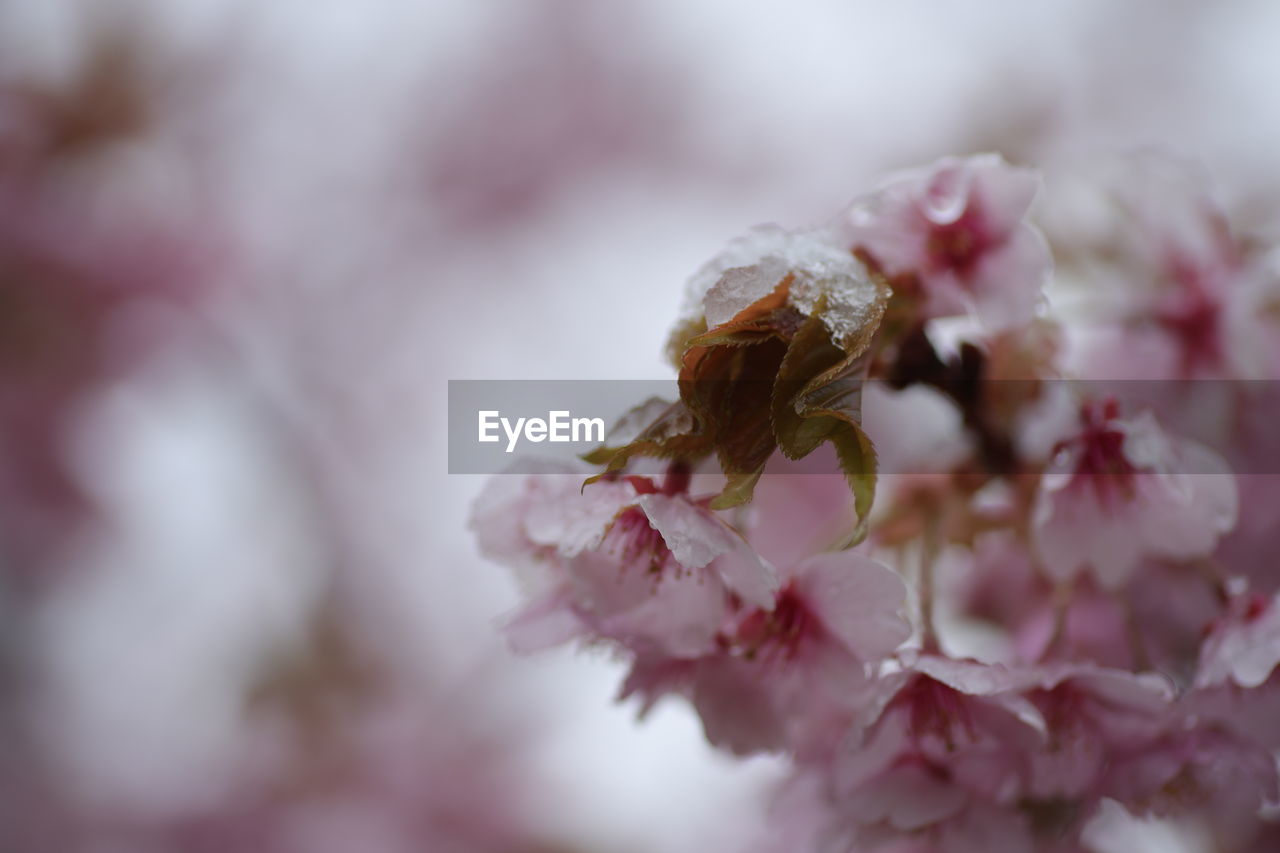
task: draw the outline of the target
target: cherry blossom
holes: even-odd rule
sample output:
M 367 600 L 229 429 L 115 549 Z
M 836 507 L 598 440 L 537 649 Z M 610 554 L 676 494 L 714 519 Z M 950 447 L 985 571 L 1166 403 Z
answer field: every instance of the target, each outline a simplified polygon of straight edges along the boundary
M 1266 750 L 1280 749 L 1280 731 L 1274 723 L 1280 714 L 1280 677 L 1275 673 L 1280 660 L 1280 632 L 1276 599 L 1250 590 L 1243 578 L 1233 578 L 1224 585 L 1225 604 L 1218 616 L 1206 625 L 1193 689 L 1186 698 L 1187 711 L 1220 730 Z
M 806 558 L 782 573 L 782 585 L 771 608 L 742 607 L 726 621 L 714 652 L 691 660 L 677 660 L 642 650 L 622 690 L 622 697 L 639 696 L 644 712 L 665 694 L 685 695 L 699 713 L 709 742 L 740 755 L 783 750 L 799 755 L 815 755 L 831 750 L 863 706 L 869 681 L 867 665 L 884 659 L 909 637 L 910 628 L 901 615 L 907 588 L 893 571 L 864 555 L 848 551 L 820 554 Z
M 1025 220 L 1041 181 L 1032 170 L 1009 166 L 998 155 L 988 154 L 965 158 L 946 158 L 929 167 L 891 177 L 874 193 L 853 202 L 840 223 L 844 239 L 901 287 L 911 280 L 920 291 L 905 294 L 918 303 L 919 319 L 972 315 L 993 330 L 1022 325 L 1033 318 L 1053 262 L 1042 234 Z
M 505 561 L 521 572 L 535 589 L 535 601 L 508 622 L 509 638 L 518 649 L 532 650 L 593 632 L 623 642 L 651 642 L 675 655 L 692 656 L 709 649 L 735 597 L 765 608 L 772 607 L 775 584 L 771 570 L 740 535 L 704 504 L 681 491 L 689 485 L 687 476 L 671 473 L 660 488 L 649 478 L 637 476 L 582 485 L 581 473 L 572 477 L 572 466 L 551 473 L 509 474 L 496 477 L 477 502 L 472 521 L 490 556 Z
M 1236 486 L 1225 461 L 1203 446 L 1166 435 L 1147 412 L 1123 420 L 1113 400 L 1098 405 L 1087 403 L 1081 407 L 1079 432 L 1064 443 L 1044 478 L 1034 512 L 1036 548 L 1050 576 L 1062 580 L 1089 569 L 1103 586 L 1111 590 L 1127 583 L 1140 559 L 1148 555 L 1182 560 L 1209 555 L 1219 538 L 1233 527 L 1237 512 Z
M 1107 795 L 1123 803 L 1132 810 L 1159 815 L 1175 815 L 1197 810 L 1228 821 L 1246 819 L 1264 806 L 1275 803 L 1278 795 L 1276 763 L 1271 751 L 1220 726 L 1195 726 L 1169 732 L 1163 737 L 1114 758 L 1106 790 Z
M 909 637 L 909 627 L 900 614 L 907 591 L 897 574 L 875 561 L 853 552 L 819 554 L 802 561 L 790 570 L 771 610 L 755 608 L 740 613 L 722 636 L 723 654 L 702 658 L 693 673 L 691 697 L 711 742 L 742 754 L 785 746 L 801 756 L 819 747 L 829 748 L 861 703 L 866 682 L 864 663 L 883 659 Z
M 1044 748 L 1029 755 L 1032 767 L 1027 799 L 1044 802 L 1073 803 L 1071 811 L 1082 817 L 1097 803 L 1111 757 L 1118 751 L 1152 740 L 1164 732 L 1174 696 L 1171 683 L 1154 673 L 1139 674 L 1085 664 L 1058 664 L 1025 670 L 1023 691 L 1044 717 L 1049 736 Z
M 1000 840 L 1000 849 L 1031 849 L 1029 819 L 1013 809 L 1028 787 L 1029 758 L 1045 741 L 1045 721 L 1036 707 L 1015 692 L 1015 672 L 1004 668 L 922 654 L 898 672 L 881 679 L 864 720 L 853 727 L 833 769 L 837 802 L 854 841 L 872 845 L 895 835 L 921 835 L 948 850 L 977 850 L 977 839 L 989 835 Z
M 1204 171 L 1191 162 L 1165 151 L 1143 150 L 1075 163 L 1053 176 L 1043 219 L 1051 237 L 1061 248 L 1061 275 L 1054 289 L 1065 314 L 1073 319 L 1071 359 L 1079 373 L 1090 378 L 1174 379 L 1179 378 L 1269 378 L 1275 371 L 1280 328 L 1266 315 L 1278 292 L 1273 260 L 1250 249 L 1212 193 Z
M 1196 680 L 1197 686 L 1210 687 L 1230 682 L 1242 688 L 1256 688 L 1267 682 L 1280 660 L 1280 610 L 1276 599 L 1243 592 L 1232 598 L 1229 608 L 1212 627 L 1201 649 L 1200 667 Z

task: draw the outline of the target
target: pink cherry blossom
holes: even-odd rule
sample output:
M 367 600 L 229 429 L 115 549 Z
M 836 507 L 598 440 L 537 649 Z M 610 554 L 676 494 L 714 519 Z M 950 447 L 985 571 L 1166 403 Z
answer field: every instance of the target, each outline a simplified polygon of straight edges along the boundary
M 1034 510 L 1035 545 L 1048 573 L 1061 581 L 1088 569 L 1106 589 L 1114 589 L 1128 582 L 1141 558 L 1148 556 L 1186 560 L 1207 555 L 1236 522 L 1237 496 L 1234 481 L 1224 460 L 1203 446 L 1165 435 L 1148 412 L 1123 420 L 1114 402 L 1087 404 L 1081 407 L 1080 432 L 1063 444 L 1044 479 Z
M 946 316 L 973 315 L 991 329 L 1005 329 L 1028 322 L 1034 315 L 1053 261 L 1044 238 L 1025 218 L 1041 182 L 1034 172 L 1008 165 L 998 155 L 988 154 L 962 159 L 948 157 L 925 169 L 903 173 L 887 180 L 875 194 L 854 201 L 841 222 L 842 235 L 888 277 L 914 276 L 918 284 L 919 316 L 922 320 Z
M 1162 734 L 1169 718 L 1168 710 L 1173 699 L 1172 685 L 1162 676 L 1076 664 L 1061 664 L 1032 668 L 1024 672 L 1024 693 L 1043 715 L 1049 735 L 1046 745 L 1029 756 L 1032 768 L 1027 798 L 1047 802 L 1072 803 L 1071 811 L 1082 817 L 1097 803 L 1111 757 L 1118 751 L 1153 739 Z
M 624 482 L 608 481 L 593 484 L 589 498 L 581 484 L 590 471 L 584 466 L 523 458 L 501 475 L 491 478 L 475 501 L 469 522 L 483 556 L 513 568 L 529 593 L 540 594 L 563 579 L 563 560 L 599 543 L 610 520 L 634 498 L 634 489 Z
M 1059 288 L 1074 324 L 1072 360 L 1081 374 L 1093 378 L 1266 378 L 1275 370 L 1279 327 L 1259 308 L 1276 294 L 1274 278 L 1265 259 L 1251 257 L 1243 240 L 1234 233 L 1227 215 L 1211 194 L 1206 177 L 1195 164 L 1165 152 L 1149 150 L 1096 159 L 1065 170 L 1053 184 L 1045 215 L 1046 226 L 1065 257 Z
M 1280 660 L 1280 619 L 1276 596 L 1268 597 L 1249 590 L 1241 578 L 1227 583 L 1229 591 L 1224 611 L 1205 628 L 1193 690 L 1187 697 L 1188 712 L 1203 720 L 1205 725 L 1213 725 L 1271 750 L 1280 749 L 1280 729 L 1275 725 L 1280 713 L 1280 677 L 1275 673 Z
M 1004 668 L 922 654 L 900 671 L 878 680 L 863 720 L 854 726 L 833 766 L 837 804 L 853 841 L 871 845 L 895 836 L 917 836 L 950 850 L 978 850 L 977 839 L 992 835 L 1000 840 L 1000 849 L 1031 849 L 1030 820 L 1014 808 L 1028 788 L 1029 757 L 1044 745 L 1045 722 L 1037 708 L 1014 691 L 1018 683 L 1014 671 Z
M 771 611 L 757 608 L 743 612 L 724 635 L 725 653 L 700 660 L 693 682 L 692 699 L 702 718 L 709 740 L 741 754 L 784 746 L 803 756 L 819 745 L 827 748 L 861 702 L 865 680 L 864 663 L 883 659 L 909 637 L 909 627 L 901 614 L 907 589 L 897 574 L 866 556 L 847 551 L 812 556 L 792 567 Z M 758 722 L 749 729 L 742 726 L 743 717 Z
M 786 749 L 800 756 L 830 750 L 862 706 L 867 679 L 866 664 L 885 658 L 909 637 L 910 629 L 902 615 L 907 589 L 896 573 L 862 554 L 846 551 L 809 556 L 783 573 L 783 584 L 771 608 L 747 607 L 737 611 L 717 638 L 717 651 L 683 665 L 643 655 L 633 668 L 622 695 L 640 695 L 646 708 L 665 692 L 687 695 L 700 715 L 709 742 L 738 754 Z
M 661 489 L 646 477 L 634 476 L 582 486 L 582 474 L 570 466 L 555 473 L 499 475 L 478 499 L 472 518 L 487 555 L 514 566 L 532 588 L 536 599 L 512 618 L 507 627 L 514 647 L 529 651 L 579 636 L 598 635 L 630 645 L 649 643 L 678 656 L 694 656 L 709 650 L 735 598 L 765 608 L 771 607 L 776 584 L 771 571 L 736 531 L 698 500 L 684 494 L 688 476 L 670 475 Z
M 1256 688 L 1267 682 L 1280 660 L 1280 608 L 1275 597 L 1269 599 L 1256 594 L 1242 593 L 1232 598 L 1228 610 L 1212 627 L 1202 647 L 1199 671 L 1196 680 L 1197 687 L 1211 687 L 1230 682 L 1242 688 Z
M 961 592 L 969 596 L 965 612 L 1007 631 L 1013 660 L 1046 662 L 1086 662 L 1118 669 L 1157 669 L 1181 687 L 1192 684 L 1204 629 L 1217 614 L 1221 605 L 1215 589 L 1199 568 L 1154 560 L 1140 561 L 1122 596 L 1101 587 L 1090 572 L 1080 576 L 1055 594 L 1048 579 L 1033 571 L 1030 554 L 1013 546 L 1012 537 L 997 538 L 998 545 L 987 544 L 995 537 L 985 537 L 978 547 L 977 558 L 982 560 Z
M 1169 731 L 1165 736 L 1113 756 L 1105 793 L 1135 811 L 1163 816 L 1199 811 L 1215 819 L 1230 823 L 1251 818 L 1259 808 L 1276 801 L 1278 795 L 1276 762 L 1270 750 L 1221 726 L 1203 725 Z

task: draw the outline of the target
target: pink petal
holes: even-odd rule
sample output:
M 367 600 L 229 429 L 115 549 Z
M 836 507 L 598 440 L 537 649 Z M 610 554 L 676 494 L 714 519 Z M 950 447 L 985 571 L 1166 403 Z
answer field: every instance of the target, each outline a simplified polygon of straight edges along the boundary
M 868 661 L 887 657 L 910 636 L 910 627 L 901 614 L 906 598 L 906 586 L 896 573 L 866 556 L 848 551 L 816 555 L 805 560 L 796 569 L 796 578 L 806 604 L 832 633 L 859 659 Z
M 523 654 L 536 652 L 562 644 L 587 633 L 587 627 L 572 610 L 566 596 L 551 596 L 521 610 L 506 622 L 503 629 L 512 651 Z
M 844 239 L 851 247 L 868 251 L 885 272 L 891 275 L 923 267 L 927 258 L 928 223 L 918 210 L 911 185 L 900 183 L 886 187 L 872 195 L 858 200 L 851 204 L 838 226 Z
M 623 482 L 597 482 L 583 487 L 582 476 L 543 478 L 534 500 L 527 512 L 525 525 L 529 538 L 540 545 L 556 547 L 562 555 L 569 557 L 600 544 L 608 525 L 619 511 L 635 501 L 635 492 L 630 484 Z
M 1248 602 L 1238 602 L 1232 607 L 1237 611 L 1221 621 L 1206 641 L 1201 651 L 1200 665 L 1196 681 L 1198 687 L 1217 686 L 1230 680 L 1239 686 L 1248 689 L 1258 688 L 1270 679 L 1271 674 L 1280 663 L 1280 596 L 1269 600 L 1262 612 L 1250 617 L 1244 607 Z
M 873 823 L 886 822 L 897 829 L 910 832 L 939 822 L 960 813 L 968 796 L 963 788 L 938 780 L 920 767 L 908 765 L 893 770 L 860 789 L 856 797 L 851 798 L 844 808 L 860 823 Z
M 958 221 L 970 206 L 974 177 L 971 162 L 957 158 L 945 158 L 936 164 L 914 189 L 916 202 L 920 211 L 931 224 L 948 225 Z
M 1057 581 L 1065 581 L 1090 568 L 1103 586 L 1109 589 L 1117 589 L 1129 580 L 1142 554 L 1142 542 L 1135 536 L 1131 508 L 1128 503 L 1105 509 L 1096 497 L 1091 484 L 1076 483 L 1056 491 L 1041 491 L 1032 517 L 1036 549 L 1048 574 Z
M 979 207 L 984 225 L 996 235 L 1008 234 L 1018 227 L 1028 212 L 1035 197 L 1041 189 L 1042 180 L 1034 170 L 1010 166 L 998 155 L 989 154 L 973 157 L 968 161 L 973 173 L 972 203 Z
M 747 514 L 749 521 L 746 531 L 750 543 L 762 559 L 776 566 L 791 566 L 807 556 L 828 547 L 845 533 L 853 514 L 853 496 L 846 480 L 839 470 L 834 449 L 829 443 L 820 447 L 801 463 L 792 462 L 779 456 L 770 462 L 771 467 L 777 464 L 781 470 L 776 474 L 767 471 L 758 482 Z M 791 470 L 828 471 L 832 473 L 790 473 Z
M 710 658 L 699 665 L 694 683 L 693 702 L 702 721 L 706 737 L 711 744 L 728 750 L 738 755 L 746 755 L 783 748 L 786 723 L 749 667 L 728 658 Z
M 712 567 L 727 587 L 733 590 L 748 604 L 767 610 L 772 610 L 779 585 L 774 572 L 743 539 L 735 534 L 735 542 L 732 548 L 713 562 Z
M 1047 241 L 1039 231 L 1026 225 L 1014 229 L 1004 246 L 985 253 L 976 270 L 969 288 L 972 292 L 973 309 L 980 321 L 992 330 L 1003 330 L 1023 325 L 1031 321 L 1043 299 L 1043 289 L 1052 270 L 1052 258 Z
M 903 715 L 895 714 L 884 717 L 879 724 L 869 730 L 865 738 L 852 737 L 837 759 L 835 780 L 842 796 L 846 796 L 887 770 L 911 747 Z
M 626 644 L 650 643 L 670 655 L 681 658 L 693 658 L 715 651 L 715 638 L 727 615 L 727 602 L 722 588 L 717 583 L 709 583 L 701 573 L 692 572 L 679 575 L 666 573 L 647 594 L 631 606 L 602 616 L 597 627 L 601 633 Z
M 716 560 L 714 568 L 723 579 L 726 585 L 751 604 L 770 610 L 778 584 L 772 572 L 740 535 L 713 513 L 691 503 L 685 497 L 657 494 L 641 495 L 637 502 L 680 564 L 691 569 L 701 569 Z
M 651 524 L 660 534 L 676 560 L 685 567 L 695 569 L 704 567 L 715 558 L 735 547 L 735 539 L 740 538 L 715 516 L 690 502 L 685 497 L 660 494 L 646 494 L 639 497 L 636 502 L 646 514 Z

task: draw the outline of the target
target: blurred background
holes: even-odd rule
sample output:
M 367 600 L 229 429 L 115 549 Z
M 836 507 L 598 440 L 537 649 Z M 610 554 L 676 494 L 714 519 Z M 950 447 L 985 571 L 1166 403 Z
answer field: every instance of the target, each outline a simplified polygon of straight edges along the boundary
M 713 755 L 688 709 L 664 704 L 640 727 L 634 709 L 612 704 L 621 666 L 601 656 L 566 652 L 519 660 L 505 650 L 495 624 L 516 602 L 513 580 L 478 557 L 465 518 L 483 478 L 446 474 L 447 379 L 661 379 L 671 375 L 660 354 L 687 276 L 729 238 L 760 221 L 796 226 L 824 220 L 886 171 L 948 155 L 996 149 L 1014 162 L 1047 166 L 1101 150 L 1159 143 L 1201 160 L 1237 221 L 1274 234 L 1280 112 L 1277 4 L 1078 0 L 1048 3 L 839 0 L 609 3 L 584 0 L 270 0 L 0 0 L 0 851 L 335 853 L 746 850 L 765 826 L 764 799 L 782 767 Z

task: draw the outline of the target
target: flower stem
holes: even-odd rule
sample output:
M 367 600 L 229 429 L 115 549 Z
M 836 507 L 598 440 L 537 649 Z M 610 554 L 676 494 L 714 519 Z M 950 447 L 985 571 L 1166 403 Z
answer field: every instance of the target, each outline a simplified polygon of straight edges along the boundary
M 1073 590 L 1072 583 L 1061 583 L 1055 586 L 1053 594 L 1053 630 L 1039 656 L 1039 660 L 1043 662 L 1059 649 L 1067 640 L 1069 611 Z
M 918 589 L 922 636 L 922 650 L 926 652 L 936 652 L 940 650 L 934 619 L 934 569 L 940 548 L 939 535 L 941 530 L 937 512 L 931 512 L 926 515 L 921 544 L 918 583 Z

